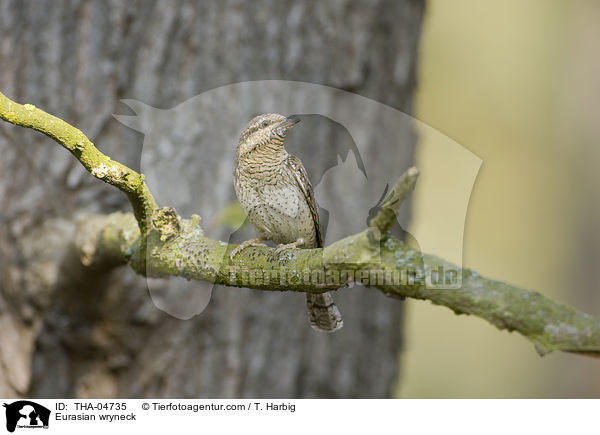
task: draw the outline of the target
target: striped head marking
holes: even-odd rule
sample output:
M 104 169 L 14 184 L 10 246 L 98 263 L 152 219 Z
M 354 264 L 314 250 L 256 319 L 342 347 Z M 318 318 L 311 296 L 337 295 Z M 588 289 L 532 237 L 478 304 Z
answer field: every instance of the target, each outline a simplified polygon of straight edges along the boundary
M 283 146 L 286 135 L 290 128 L 299 122 L 299 119 L 288 118 L 282 115 L 274 113 L 268 113 L 257 116 L 251 120 L 245 129 L 240 138 L 237 150 L 238 157 L 243 155 L 251 151 L 258 146 L 268 143 L 277 143 Z

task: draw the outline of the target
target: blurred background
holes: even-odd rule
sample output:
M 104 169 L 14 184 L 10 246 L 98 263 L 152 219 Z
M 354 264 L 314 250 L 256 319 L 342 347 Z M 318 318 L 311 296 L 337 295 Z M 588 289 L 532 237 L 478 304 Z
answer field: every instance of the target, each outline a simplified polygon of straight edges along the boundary
M 175 205 L 183 217 L 199 212 L 206 234 L 227 241 L 229 233 L 215 218 L 235 200 L 232 178 L 237 138 L 249 120 L 261 111 L 274 111 L 282 99 L 306 119 L 291 132 L 287 149 L 301 158 L 314 184 L 343 157 L 359 175 L 358 160 L 346 158 L 356 146 L 344 126 L 332 120 L 348 116 L 348 98 L 382 102 L 358 114 L 371 120 L 363 134 L 361 157 L 366 166 L 400 171 L 412 165 L 416 136 L 410 124 L 377 123 L 384 111 L 412 112 L 418 50 L 424 4 L 421 0 L 328 1 L 162 0 L 90 0 L 36 1 L 0 0 L 0 90 L 15 101 L 34 104 L 80 128 L 104 154 L 148 174 L 148 181 L 161 203 Z M 85 268 L 70 243 L 82 230 L 76 219 L 84 214 L 131 210 L 123 193 L 91 177 L 68 153 L 39 133 L 0 122 L 0 278 L 0 396 L 63 397 L 259 397 L 284 398 L 388 397 L 393 394 L 402 344 L 403 303 L 363 287 L 337 293 L 336 302 L 344 315 L 345 327 L 337 334 L 320 334 L 308 325 L 304 295 L 222 287 L 176 278 L 151 283 L 126 268 Z M 321 193 L 320 201 L 342 212 L 337 228 L 369 214 L 386 187 L 379 185 L 348 200 L 335 187 Z M 226 84 L 283 79 L 338 88 L 334 95 L 279 94 L 257 89 L 228 93 Z M 117 120 L 114 114 L 127 116 L 162 133 L 153 137 L 146 128 L 133 130 Z M 215 91 L 220 96 L 189 106 L 191 98 Z M 391 144 L 381 127 L 393 132 Z
M 599 270 L 600 258 L 600 48 L 600 2 L 581 0 L 569 2 L 540 0 L 491 2 L 430 0 L 427 5 L 420 48 L 415 116 L 460 143 L 484 160 L 472 193 L 465 228 L 463 264 L 485 275 L 538 291 L 594 315 L 600 314 Z M 403 397 L 600 397 L 600 360 L 559 353 L 539 357 L 530 343 L 517 335 L 499 331 L 488 323 L 419 301 L 408 301 L 402 375 L 395 394 Z M 431 207 L 424 209 L 422 197 L 414 199 L 413 231 L 423 218 L 438 219 L 443 225 L 444 215 Z M 423 173 L 437 169 L 428 165 L 429 137 L 421 135 L 416 161 Z M 437 245 L 437 252 L 443 256 L 450 252 L 449 246 Z
M 397 128 L 395 139 L 404 147 L 392 147 L 374 125 L 372 146 L 361 156 L 377 165 L 398 169 L 415 164 L 423 171 L 410 210 L 404 209 L 402 219 L 413 217 L 409 232 L 423 234 L 428 225 L 444 226 L 445 217 L 436 203 L 451 207 L 457 198 L 419 197 L 418 192 L 435 192 L 439 155 L 434 155 L 446 135 L 482 159 L 467 213 L 462 259 L 441 238 L 426 241 L 432 253 L 460 262 L 484 275 L 529 288 L 593 314 L 600 315 L 600 188 L 599 107 L 600 93 L 600 4 L 596 1 L 507 0 L 502 2 L 457 0 L 292 1 L 92 0 L 39 1 L 0 0 L 0 91 L 18 102 L 34 104 L 82 129 L 102 152 L 138 170 L 146 137 L 117 121 L 112 114 L 142 117 L 131 100 L 161 112 L 214 88 L 250 80 L 291 80 L 326 85 L 378 101 L 413 116 L 433 128 Z M 86 270 L 67 244 L 77 235 L 76 218 L 82 214 L 130 210 L 123 193 L 92 178 L 67 152 L 40 134 L 0 123 L 0 360 L 0 397 L 69 397 L 598 397 L 600 393 L 600 360 L 558 353 L 541 358 L 523 337 L 496 329 L 487 323 L 422 301 L 397 301 L 360 287 L 334 295 L 345 318 L 344 330 L 333 335 L 317 335 L 307 326 L 303 296 L 216 287 L 207 308 L 198 316 L 192 307 L 196 287 L 181 280 L 160 281 L 149 292 L 147 281 L 128 270 Z M 223 147 L 217 140 L 205 149 L 207 136 L 195 121 L 194 109 L 170 120 L 160 114 L 146 119 L 163 133 L 144 164 L 160 166 L 168 161 L 175 180 L 185 180 L 178 192 L 167 191 L 161 199 L 202 214 L 206 230 L 223 239 L 218 218 L 235 201 L 230 179 L 235 143 Z M 314 113 L 308 114 L 290 138 L 289 149 L 303 160 L 314 185 L 355 146 L 345 127 Z M 265 98 L 251 92 L 239 98 L 239 119 L 249 119 Z M 366 212 L 380 196 L 372 192 L 349 203 L 348 218 Z M 343 94 L 323 102 L 328 111 L 343 113 L 347 103 Z M 175 318 L 164 307 L 174 298 L 185 315 Z M 334 188 L 318 201 L 344 201 Z M 461 174 L 461 161 L 445 161 Z

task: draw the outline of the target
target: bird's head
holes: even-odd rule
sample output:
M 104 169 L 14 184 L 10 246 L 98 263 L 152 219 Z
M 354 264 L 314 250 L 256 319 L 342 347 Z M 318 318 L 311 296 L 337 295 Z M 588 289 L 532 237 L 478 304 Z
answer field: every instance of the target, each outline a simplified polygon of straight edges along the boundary
M 251 151 L 258 146 L 268 143 L 274 143 L 283 146 L 286 135 L 290 128 L 299 122 L 299 119 L 292 119 L 276 113 L 268 113 L 257 116 L 251 120 L 240 137 L 238 148 L 238 157 Z

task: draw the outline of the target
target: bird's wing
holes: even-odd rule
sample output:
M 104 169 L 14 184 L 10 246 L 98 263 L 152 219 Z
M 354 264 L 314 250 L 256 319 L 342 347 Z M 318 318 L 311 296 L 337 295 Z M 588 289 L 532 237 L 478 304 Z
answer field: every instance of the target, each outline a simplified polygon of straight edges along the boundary
M 290 171 L 297 183 L 303 193 L 310 210 L 315 227 L 316 241 L 317 247 L 322 247 L 323 245 L 321 228 L 314 192 L 306 171 L 299 158 L 293 155 L 289 155 L 285 161 L 286 168 Z

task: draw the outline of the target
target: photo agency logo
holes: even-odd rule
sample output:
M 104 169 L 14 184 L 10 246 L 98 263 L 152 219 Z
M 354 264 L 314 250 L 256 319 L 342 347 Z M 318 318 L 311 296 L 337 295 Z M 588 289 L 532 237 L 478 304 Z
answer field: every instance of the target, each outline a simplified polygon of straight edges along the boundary
M 331 280 L 335 284 L 362 283 L 368 285 L 418 285 L 451 291 L 462 286 L 462 251 L 465 220 L 469 199 L 482 160 L 447 136 L 407 114 L 374 100 L 347 91 L 311 83 L 273 80 L 236 83 L 210 90 L 169 109 L 158 109 L 136 100 L 121 100 L 136 114 L 114 115 L 117 120 L 144 135 L 140 166 L 151 191 L 160 205 L 172 206 L 183 219 L 197 214 L 198 233 L 215 240 L 238 243 L 260 236 L 254 227 L 246 224 L 246 214 L 253 204 L 251 199 L 241 209 L 234 192 L 234 171 L 238 142 L 254 116 L 275 112 L 301 121 L 285 134 L 285 149 L 301 161 L 312 184 L 325 246 L 351 235 L 364 231 L 399 177 L 415 164 L 421 172 L 411 197 L 417 198 L 410 211 L 410 199 L 400 208 L 392 232 L 397 238 L 407 240 L 412 251 L 395 252 L 397 263 L 403 265 L 395 271 L 375 268 L 356 277 L 356 265 L 340 264 Z M 209 302 L 214 284 L 207 281 L 149 278 L 147 283 L 156 307 L 184 320 L 202 312 Z M 298 202 L 285 200 L 285 205 L 272 210 L 284 221 L 294 220 L 304 210 Z M 231 272 L 241 274 L 241 280 L 265 279 L 264 275 L 272 272 L 240 268 Z M 288 276 L 282 271 L 274 279 L 292 282 L 307 277 L 303 270 Z M 456 266 L 441 268 L 436 258 L 429 253 L 450 261 Z M 224 242 L 221 246 L 223 265 L 228 263 Z M 286 252 L 281 250 L 276 261 L 285 262 Z M 276 204 L 283 193 L 274 191 L 272 196 Z M 257 197 L 255 206 L 261 208 L 261 199 Z
M 12 433 L 17 429 L 47 429 L 49 426 L 49 422 L 51 411 L 45 407 L 35 402 L 25 400 L 21 400 L 8 404 L 2 404 L 5 408 L 6 424 L 7 431 Z

